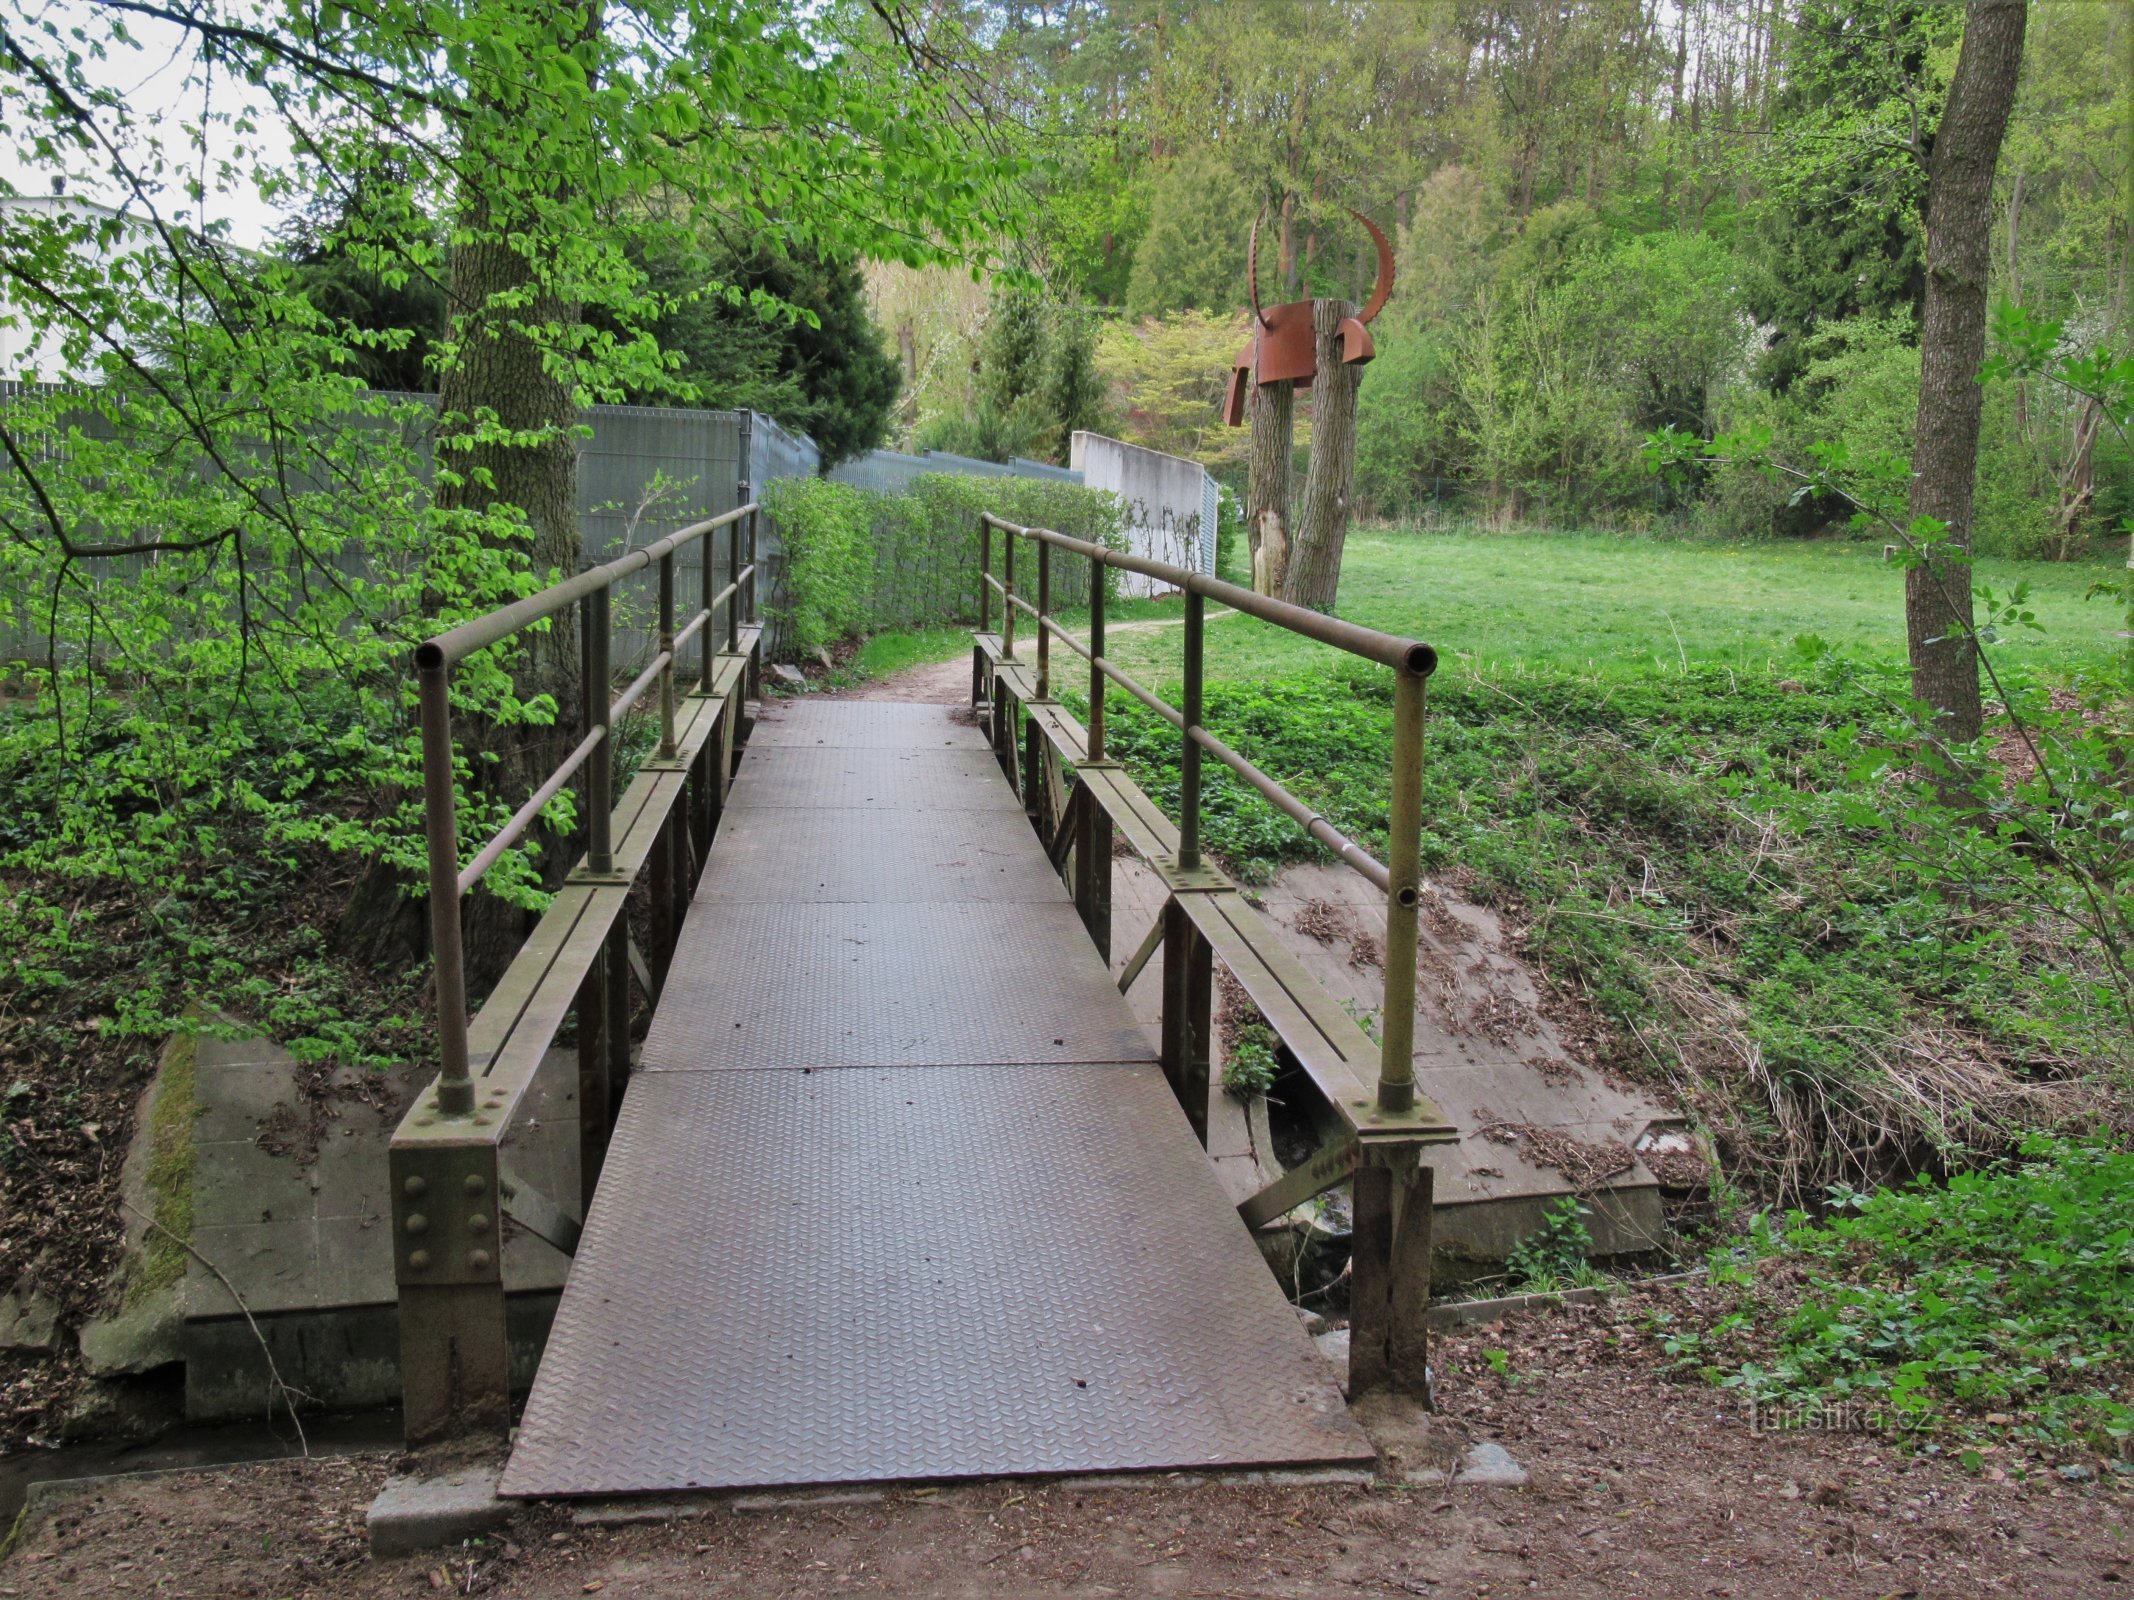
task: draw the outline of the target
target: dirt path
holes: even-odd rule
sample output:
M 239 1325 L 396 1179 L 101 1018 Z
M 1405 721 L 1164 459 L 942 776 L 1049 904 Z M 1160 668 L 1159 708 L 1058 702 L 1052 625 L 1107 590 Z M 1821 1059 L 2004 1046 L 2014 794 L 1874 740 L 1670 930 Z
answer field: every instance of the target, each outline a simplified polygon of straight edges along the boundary
M 949 661 L 915 667 L 849 688 L 828 692 L 827 698 L 935 703 L 962 703 L 969 697 L 970 663 L 967 651 Z M 1111 624 L 1106 631 L 1108 637 L 1182 627 L 1183 617 L 1157 618 Z M 1210 622 L 1240 614 L 1218 606 L 1206 614 Z M 1086 632 L 1075 635 L 1086 645 Z
M 829 693 L 826 698 L 857 700 L 916 702 L 938 704 L 964 704 L 969 698 L 971 679 L 970 656 L 965 652 L 948 661 L 923 665 L 862 683 L 854 687 Z
M 1152 1480 L 1149 1486 L 990 1482 L 752 1511 L 722 1505 L 699 1517 L 611 1529 L 577 1527 L 556 1507 L 530 1510 L 495 1544 L 421 1559 L 372 1563 L 362 1552 L 362 1514 L 390 1462 L 381 1456 L 118 1481 L 32 1528 L 0 1569 L 0 1596 L 374 1597 L 483 1592 L 545 1600 L 599 1593 L 607 1600 L 862 1594 L 1182 1597 L 1534 1594 L 1680 1600 L 2134 1594 L 2134 1494 L 2087 1479 L 1991 1480 L 1862 1434 L 1756 1435 L 1725 1391 L 1669 1380 L 1647 1322 L 1652 1313 L 1697 1314 L 1690 1290 L 1462 1332 L 1438 1345 L 1443 1430 L 1501 1439 L 1533 1475 L 1526 1490 Z

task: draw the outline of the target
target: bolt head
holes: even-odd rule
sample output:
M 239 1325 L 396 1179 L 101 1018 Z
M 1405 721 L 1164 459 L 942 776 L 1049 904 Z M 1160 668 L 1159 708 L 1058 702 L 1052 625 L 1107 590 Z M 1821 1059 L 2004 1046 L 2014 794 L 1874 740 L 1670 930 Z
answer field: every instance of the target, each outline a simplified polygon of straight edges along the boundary
M 425 1214 L 419 1213 L 410 1213 L 405 1220 L 404 1229 L 410 1236 L 420 1236 L 426 1234 L 429 1228 L 429 1222 Z
M 403 1184 L 403 1193 L 412 1198 L 424 1195 L 428 1187 L 426 1179 L 418 1175 L 410 1175 Z
M 408 1264 L 411 1269 L 420 1271 L 428 1268 L 431 1259 L 430 1254 L 426 1249 L 417 1248 L 411 1251 L 408 1256 Z
M 482 1175 L 470 1173 L 465 1177 L 463 1186 L 468 1196 L 478 1196 L 484 1193 L 486 1189 L 486 1181 Z
M 490 1218 L 484 1213 L 477 1212 L 469 1215 L 466 1221 L 466 1228 L 470 1233 L 479 1234 L 486 1232 L 490 1224 Z
M 467 1264 L 470 1270 L 485 1270 L 490 1264 L 491 1257 L 488 1251 L 484 1249 L 469 1250 L 467 1257 Z

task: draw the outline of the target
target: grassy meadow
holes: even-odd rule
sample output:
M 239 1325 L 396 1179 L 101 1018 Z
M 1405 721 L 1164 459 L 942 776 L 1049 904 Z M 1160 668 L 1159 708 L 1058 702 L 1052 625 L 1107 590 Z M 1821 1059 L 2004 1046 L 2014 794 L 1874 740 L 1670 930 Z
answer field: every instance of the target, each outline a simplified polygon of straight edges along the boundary
M 1469 535 L 1359 529 L 1345 551 L 1338 611 L 1348 620 L 1425 640 L 1439 648 L 1442 669 L 1490 678 L 1569 675 L 1616 681 L 1700 664 L 1757 673 L 1790 670 L 1796 637 L 1813 633 L 1841 652 L 1894 659 L 1903 657 L 1903 568 L 1882 558 L 1880 547 L 1844 542 L 1742 544 L 1569 534 Z M 2115 647 L 2120 620 L 2110 605 L 2083 597 L 2102 569 L 2086 565 L 1980 560 L 1973 581 L 2004 595 L 2026 582 L 2042 633 L 2026 633 L 2002 646 L 2007 657 L 2055 674 L 2101 663 Z M 1211 620 L 1207 669 L 1211 677 L 1253 679 L 1313 670 L 1327 661 L 1326 649 L 1248 618 Z M 1164 678 L 1176 674 L 1178 643 L 1158 630 L 1121 635 L 1110 654 L 1125 670 Z

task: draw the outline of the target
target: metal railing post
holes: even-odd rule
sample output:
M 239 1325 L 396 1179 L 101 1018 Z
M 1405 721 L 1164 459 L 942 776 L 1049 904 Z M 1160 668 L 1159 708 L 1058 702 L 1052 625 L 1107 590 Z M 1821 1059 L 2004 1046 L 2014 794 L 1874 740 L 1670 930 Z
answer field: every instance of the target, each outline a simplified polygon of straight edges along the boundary
M 746 563 L 750 573 L 747 582 L 748 607 L 747 614 L 749 624 L 754 625 L 760 620 L 758 611 L 759 593 L 758 574 L 756 568 L 758 557 L 758 524 L 760 510 L 752 509 L 747 518 Z
M 424 803 L 431 919 L 440 1037 L 440 1074 L 436 1089 L 437 1110 L 448 1117 L 471 1117 L 475 1105 L 470 1073 L 460 897 L 454 763 L 449 700 L 449 665 L 432 645 L 417 650 L 419 704 L 424 765 Z
M 713 533 L 707 532 L 700 539 L 701 610 L 705 616 L 699 634 L 700 674 L 700 694 L 709 695 L 713 691 L 717 650 L 714 628 L 715 597 L 716 593 L 714 566 L 715 545 Z
M 1015 580 L 1015 561 L 1016 539 L 1014 534 L 1003 529 L 1003 659 L 1014 660 L 1016 613 L 1014 602 L 1016 593 Z
M 981 634 L 989 630 L 990 615 L 992 524 L 988 516 L 981 512 L 981 555 L 978 591 L 979 602 L 978 630 Z
M 1204 602 L 1200 594 L 1188 590 L 1185 600 L 1181 769 L 1181 821 L 1179 837 L 1179 867 L 1190 871 L 1200 866 L 1200 826 L 1201 808 L 1200 747 L 1192 735 L 1202 724 Z
M 1050 545 L 1040 541 L 1037 552 L 1038 568 L 1038 590 L 1036 634 L 1037 659 L 1036 698 L 1041 701 L 1050 700 L 1050 629 L 1046 619 L 1051 613 L 1051 574 Z
M 728 525 L 728 585 L 732 590 L 727 599 L 727 650 L 729 654 L 738 653 L 741 594 L 739 586 L 742 563 L 742 539 L 741 518 Z
M 1092 558 L 1090 604 L 1091 654 L 1087 740 L 1088 761 L 1097 762 L 1105 759 L 1105 700 L 1106 678 L 1099 664 L 1105 657 L 1105 613 L 1106 569 Z
M 605 735 L 587 762 L 586 800 L 588 841 L 587 866 L 593 873 L 604 874 L 613 871 L 611 828 L 614 733 L 611 725 L 610 590 L 604 585 L 589 592 L 582 601 L 585 716 L 588 732 L 598 727 Z
M 1404 667 L 1395 674 L 1394 736 L 1389 813 L 1388 874 L 1384 1001 L 1378 1106 L 1388 1112 L 1405 1112 L 1414 1106 L 1416 1094 L 1412 1061 L 1419 901 L 1420 805 L 1425 677 Z
M 661 556 L 659 564 L 659 651 L 668 658 L 660 676 L 661 759 L 671 759 L 676 751 L 675 664 L 673 660 L 675 633 L 674 553 L 670 551 Z
M 747 581 L 747 620 L 752 627 L 760 624 L 758 575 L 757 570 L 759 509 L 752 509 L 747 517 L 746 562 L 749 573 Z M 760 701 L 762 693 L 760 677 L 761 665 L 761 648 L 751 653 L 745 676 L 744 699 Z M 752 721 L 743 721 L 743 732 L 753 727 Z

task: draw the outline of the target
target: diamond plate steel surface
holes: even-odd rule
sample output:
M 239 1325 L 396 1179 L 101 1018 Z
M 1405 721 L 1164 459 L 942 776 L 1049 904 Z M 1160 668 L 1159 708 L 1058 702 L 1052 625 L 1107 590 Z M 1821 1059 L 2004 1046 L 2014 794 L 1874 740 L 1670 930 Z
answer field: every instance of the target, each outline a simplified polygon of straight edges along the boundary
M 988 743 L 969 712 L 959 707 L 883 702 L 796 699 L 772 703 L 756 721 L 749 737 L 750 748 L 833 746 L 843 748 L 934 748 L 985 749 Z
M 1051 871 L 1023 814 L 1004 810 L 771 808 L 751 807 L 730 812 L 723 821 L 695 899 L 699 906 L 741 901 L 774 902 L 1068 901 L 1069 895 L 1060 878 Z M 724 913 L 701 911 L 700 918 Z
M 639 1070 L 705 1072 L 763 1068 L 1151 1061 L 1156 1052 L 1105 969 L 1070 903 L 920 903 L 895 905 L 710 903 L 693 904 L 644 1047 Z
M 1022 804 L 988 750 L 806 747 L 750 746 L 727 800 L 732 807 L 873 807 L 982 809 L 1020 811 Z
M 501 1490 L 512 1496 L 562 1496 L 999 1475 L 1370 1461 L 1373 1453 L 1225 1196 L 1157 1069 L 1000 1068 L 635 1077 Z

